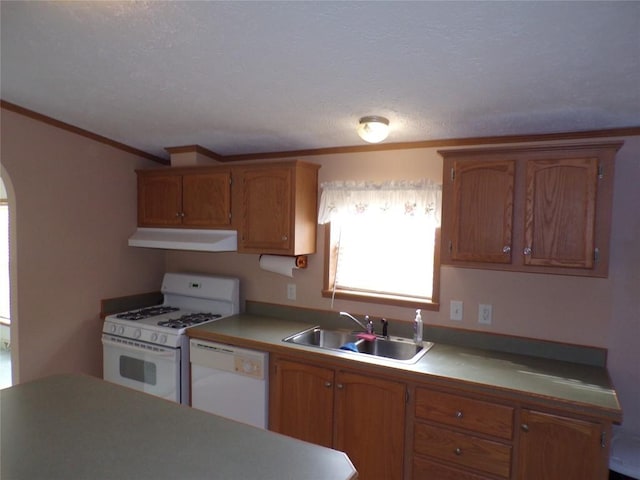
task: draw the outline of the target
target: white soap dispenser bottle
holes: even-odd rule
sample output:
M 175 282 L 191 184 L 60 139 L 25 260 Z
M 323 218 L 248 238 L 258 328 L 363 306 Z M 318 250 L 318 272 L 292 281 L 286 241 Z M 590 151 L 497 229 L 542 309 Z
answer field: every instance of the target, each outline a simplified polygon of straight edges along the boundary
M 414 321 L 414 343 L 419 344 L 417 345 L 422 345 L 423 339 L 423 323 L 421 315 L 421 310 L 417 308 L 416 315 Z

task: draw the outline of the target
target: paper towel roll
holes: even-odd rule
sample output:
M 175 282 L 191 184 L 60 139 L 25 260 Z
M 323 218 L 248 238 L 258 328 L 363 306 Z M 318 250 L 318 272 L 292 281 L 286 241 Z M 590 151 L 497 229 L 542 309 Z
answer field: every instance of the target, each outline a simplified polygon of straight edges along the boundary
M 268 255 L 260 255 L 259 264 L 261 269 L 283 275 L 289 277 L 293 277 L 293 270 L 306 267 L 306 257 L 301 256 L 297 257 L 290 256 Z

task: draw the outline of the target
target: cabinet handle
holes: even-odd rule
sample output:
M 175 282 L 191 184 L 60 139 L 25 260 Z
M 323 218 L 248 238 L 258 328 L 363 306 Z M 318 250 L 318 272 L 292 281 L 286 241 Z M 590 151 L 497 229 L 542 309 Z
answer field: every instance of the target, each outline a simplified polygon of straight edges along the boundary
M 331 387 L 332 385 L 332 383 L 328 381 L 326 381 L 324 385 L 326 387 Z
M 288 240 L 288 236 L 286 235 L 282 235 L 282 241 L 286 241 Z
M 529 431 L 529 427 L 528 424 L 522 424 L 521 427 L 522 431 L 527 432 Z
M 461 448 L 457 447 L 454 451 L 455 455 L 459 456 L 463 453 L 462 452 Z
M 462 411 L 458 411 L 455 413 L 455 417 L 459 419 L 462 419 L 463 417 L 463 413 Z
M 526 256 L 530 256 L 532 254 L 532 250 L 531 247 L 525 247 L 523 251 L 523 254 Z
M 508 246 L 504 246 L 502 250 L 503 253 L 508 254 L 511 252 L 511 247 L 507 245 Z
M 344 387 L 344 385 L 340 383 L 339 383 L 336 385 L 338 389 L 343 389 Z

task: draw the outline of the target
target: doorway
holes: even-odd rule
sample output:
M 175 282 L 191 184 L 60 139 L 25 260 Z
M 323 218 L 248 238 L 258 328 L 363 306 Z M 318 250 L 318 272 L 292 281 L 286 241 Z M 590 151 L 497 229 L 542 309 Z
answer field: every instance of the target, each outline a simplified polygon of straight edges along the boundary
M 0 388 L 5 388 L 12 385 L 11 342 L 10 288 L 9 257 L 9 208 L 7 191 L 1 177 L 0 179 Z

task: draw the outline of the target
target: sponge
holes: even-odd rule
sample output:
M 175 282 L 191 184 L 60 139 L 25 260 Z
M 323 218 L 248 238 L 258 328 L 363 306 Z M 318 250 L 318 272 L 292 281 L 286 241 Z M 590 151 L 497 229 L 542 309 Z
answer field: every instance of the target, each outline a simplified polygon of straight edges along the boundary
M 375 334 L 371 334 L 362 332 L 363 333 L 358 333 L 356 336 L 357 338 L 362 339 L 366 341 L 375 341 L 377 337 L 376 336 Z

